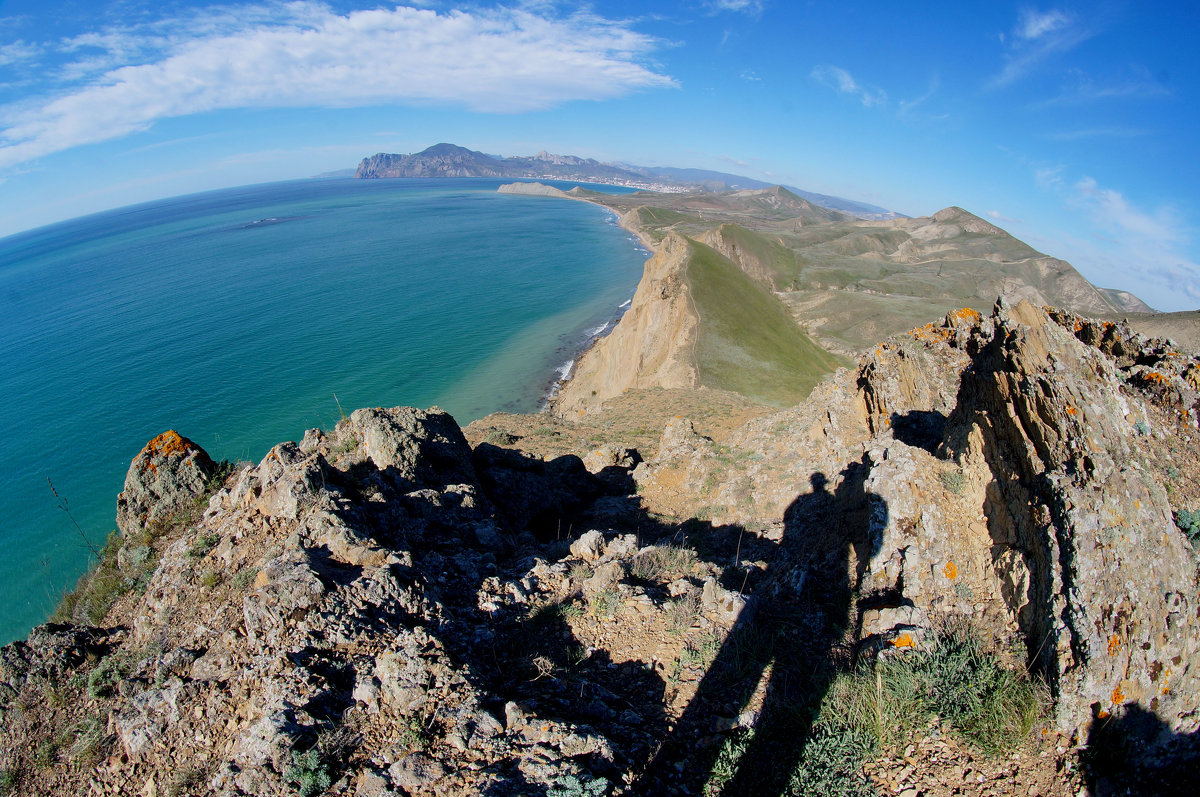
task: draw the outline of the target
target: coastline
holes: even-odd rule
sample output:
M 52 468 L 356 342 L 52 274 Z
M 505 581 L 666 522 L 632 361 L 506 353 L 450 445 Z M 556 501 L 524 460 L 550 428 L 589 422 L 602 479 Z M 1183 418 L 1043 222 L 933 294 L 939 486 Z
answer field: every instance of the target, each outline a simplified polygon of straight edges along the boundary
M 499 186 L 497 192 L 522 196 L 537 196 L 578 201 L 600 207 L 612 214 L 618 227 L 634 236 L 646 253 L 641 280 L 645 278 L 645 265 L 657 252 L 657 244 L 649 238 L 643 230 L 627 221 L 629 214 L 623 215 L 603 203 L 534 181 L 509 183 Z M 556 378 L 552 379 L 539 405 L 539 412 L 552 410 L 555 400 L 564 386 L 573 378 L 579 361 L 601 341 L 615 330 L 632 304 L 632 297 L 618 306 L 619 313 L 604 324 L 589 331 L 570 357 L 555 370 Z

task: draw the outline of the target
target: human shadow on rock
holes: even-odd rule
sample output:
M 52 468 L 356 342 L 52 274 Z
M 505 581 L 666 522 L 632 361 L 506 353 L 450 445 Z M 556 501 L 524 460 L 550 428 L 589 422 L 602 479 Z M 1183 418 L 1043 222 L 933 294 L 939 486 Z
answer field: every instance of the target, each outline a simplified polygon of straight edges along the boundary
M 1094 797 L 1115 797 L 1119 795 L 1137 795 L 1147 797 L 1173 797 L 1177 795 L 1194 794 L 1200 777 L 1200 732 L 1185 734 L 1176 733 L 1154 713 L 1132 703 L 1113 716 L 1097 717 L 1093 720 L 1086 747 L 1081 756 L 1088 793 Z
M 881 499 L 864 491 L 869 465 L 854 462 L 839 474 L 833 491 L 824 473 L 811 474 L 812 491 L 798 496 L 785 512 L 783 534 L 758 585 L 701 681 L 695 695 L 638 780 L 634 791 L 639 794 L 699 793 L 706 783 L 723 795 L 783 795 L 792 774 L 801 761 L 812 727 L 814 713 L 837 672 L 852 665 L 853 651 L 842 641 L 851 617 L 852 595 L 879 543 L 874 531 L 886 522 L 886 508 Z M 723 727 L 713 727 L 713 717 L 748 729 L 735 761 L 725 751 L 719 778 L 713 771 L 722 755 Z

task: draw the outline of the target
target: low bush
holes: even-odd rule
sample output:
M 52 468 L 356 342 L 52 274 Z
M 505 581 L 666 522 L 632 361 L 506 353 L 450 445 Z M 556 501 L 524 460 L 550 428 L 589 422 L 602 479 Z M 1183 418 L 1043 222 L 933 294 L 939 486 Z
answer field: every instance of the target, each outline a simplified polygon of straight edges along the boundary
M 1196 549 L 1200 549 L 1200 510 L 1194 510 L 1182 509 L 1174 513 L 1175 522 L 1178 527 L 1185 535 Z

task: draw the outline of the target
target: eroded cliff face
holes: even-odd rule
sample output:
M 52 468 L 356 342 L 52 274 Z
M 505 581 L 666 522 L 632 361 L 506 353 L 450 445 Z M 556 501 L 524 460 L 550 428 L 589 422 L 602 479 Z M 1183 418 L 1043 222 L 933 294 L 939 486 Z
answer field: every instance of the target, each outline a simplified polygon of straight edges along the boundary
M 565 418 L 598 411 L 603 402 L 630 388 L 690 388 L 700 384 L 693 351 L 699 324 L 685 276 L 691 245 L 683 236 L 671 232 L 657 247 L 654 255 L 646 264 L 644 274 L 628 310 L 614 330 L 581 356 L 553 402 L 553 411 Z

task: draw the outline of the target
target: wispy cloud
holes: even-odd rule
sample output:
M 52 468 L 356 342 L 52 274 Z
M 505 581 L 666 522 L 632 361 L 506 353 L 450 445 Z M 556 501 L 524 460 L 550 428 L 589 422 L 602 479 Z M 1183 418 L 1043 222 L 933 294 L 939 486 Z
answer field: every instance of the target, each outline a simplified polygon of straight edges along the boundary
M 811 71 L 811 76 L 820 83 L 841 93 L 853 95 L 859 99 L 863 106 L 868 107 L 885 104 L 887 100 L 887 95 L 882 89 L 860 85 L 847 70 L 836 66 L 826 65 L 818 65 Z
M 1022 9 L 1016 32 L 1018 38 L 1026 40 L 1036 40 L 1067 27 L 1071 24 L 1071 17 L 1064 12 L 1057 10 L 1041 12 L 1030 9 Z
M 1036 183 L 1043 189 L 1056 189 L 1063 184 L 1063 174 L 1066 168 L 1061 165 L 1047 166 L 1046 165 L 1034 167 L 1034 178 Z
M 1056 141 L 1075 141 L 1092 138 L 1131 138 L 1149 135 L 1151 131 L 1143 129 L 1115 127 L 1099 127 L 1055 132 L 1046 134 L 1045 138 Z
M 997 221 L 1005 223 L 1021 223 L 1020 219 L 1007 216 L 996 210 L 988 210 L 985 215 Z
M 1079 105 L 1111 100 L 1145 100 L 1169 96 L 1172 92 L 1144 66 L 1134 65 L 1126 70 L 1124 74 L 1097 79 L 1077 69 L 1070 70 L 1061 92 L 1055 96 L 1034 104 L 1034 108 L 1069 105 Z
M 987 84 L 992 88 L 1004 87 L 1023 79 L 1043 61 L 1055 54 L 1068 51 L 1095 34 L 1090 27 L 1082 22 L 1073 15 L 1061 10 L 1038 11 L 1027 9 L 1021 12 L 1011 36 L 1000 36 L 1006 47 L 1004 68 Z
M 1092 257 L 1109 271 L 1112 282 L 1104 287 L 1120 286 L 1145 295 L 1141 297 L 1165 310 L 1200 306 L 1200 265 L 1184 253 L 1191 242 L 1188 229 L 1177 211 L 1168 205 L 1150 212 L 1138 207 L 1119 191 L 1104 187 L 1091 177 L 1084 177 L 1072 184 L 1067 203 L 1083 212 L 1111 243 L 1094 245 Z
M 65 79 L 84 80 L 36 101 L 0 107 L 0 169 L 77 146 L 113 139 L 152 127 L 156 120 L 222 109 L 266 107 L 348 107 L 389 104 L 460 106 L 480 113 L 517 113 L 544 109 L 573 100 L 605 100 L 640 90 L 676 86 L 675 81 L 646 62 L 659 43 L 624 23 L 585 13 L 562 17 L 511 8 L 445 12 L 403 7 L 337 14 L 321 3 L 249 8 L 244 16 L 228 8 L 196 21 L 183 39 L 167 20 L 150 31 L 104 32 L 67 43 L 83 54 Z
M 42 51 L 39 46 L 20 40 L 0 46 L 0 66 L 6 66 L 34 59 Z
M 764 3 L 760 0 L 706 0 L 705 5 L 711 12 L 720 12 L 724 11 L 745 13 L 755 15 L 761 13 Z

